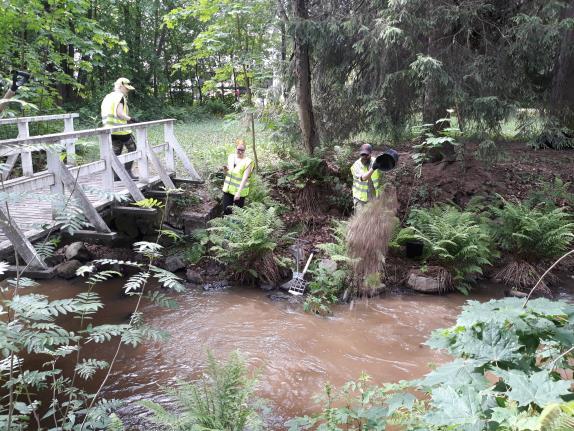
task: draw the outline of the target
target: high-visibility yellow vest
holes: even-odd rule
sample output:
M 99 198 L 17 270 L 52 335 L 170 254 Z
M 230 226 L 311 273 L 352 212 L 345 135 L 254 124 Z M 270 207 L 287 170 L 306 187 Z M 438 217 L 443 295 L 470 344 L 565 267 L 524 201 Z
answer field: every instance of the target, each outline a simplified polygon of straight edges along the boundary
M 370 164 L 366 167 L 359 158 L 352 166 L 351 171 L 353 178 L 353 198 L 357 199 L 363 202 L 368 202 L 368 193 L 369 185 L 368 181 L 361 181 L 360 177 L 366 174 L 372 166 L 374 160 L 372 157 Z M 380 192 L 380 174 L 379 170 L 375 170 L 371 177 L 375 192 L 375 196 L 378 197 Z
M 109 127 L 127 124 L 128 121 L 118 118 L 116 114 L 118 105 L 124 98 L 123 107 L 123 114 L 127 116 L 129 111 L 127 104 L 127 100 L 122 93 L 118 91 L 114 91 L 105 96 L 101 105 L 101 113 L 103 125 L 105 127 Z M 131 130 L 123 130 L 119 131 L 113 131 L 111 135 L 127 135 L 131 134 Z
M 229 154 L 227 165 L 228 170 L 224 182 L 222 191 L 230 194 L 235 195 L 239 189 L 245 170 L 254 163 L 247 156 L 241 159 L 236 156 L 236 154 Z M 249 178 L 240 193 L 241 198 L 249 195 L 249 188 L 251 179 L 252 169 Z

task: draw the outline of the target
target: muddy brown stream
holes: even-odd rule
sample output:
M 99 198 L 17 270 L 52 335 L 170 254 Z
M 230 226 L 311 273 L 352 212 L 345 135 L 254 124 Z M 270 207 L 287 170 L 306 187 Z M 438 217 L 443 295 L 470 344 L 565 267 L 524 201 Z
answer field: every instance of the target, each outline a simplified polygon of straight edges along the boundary
M 164 309 L 149 305 L 143 310 L 149 324 L 170 332 L 170 340 L 160 343 L 150 343 L 134 348 L 124 347 L 103 392 L 103 397 L 122 399 L 126 404 L 118 413 L 125 422 L 127 429 L 148 429 L 145 410 L 136 403 L 144 398 L 165 403 L 162 387 L 172 385 L 179 380 L 198 378 L 205 366 L 207 349 L 218 358 L 225 358 L 230 351 L 238 350 L 247 360 L 250 367 L 259 369 L 258 395 L 267 399 L 272 413 L 267 418 L 269 429 L 284 429 L 284 421 L 295 416 L 312 413 L 317 408 L 312 396 L 319 393 L 327 382 L 337 385 L 359 377 L 362 371 L 370 375 L 376 384 L 420 377 L 429 371 L 428 364 L 443 362 L 448 358 L 422 345 L 433 329 L 451 325 L 467 298 L 455 293 L 443 296 L 410 295 L 389 295 L 334 307 L 334 316 L 321 318 L 304 313 L 300 305 L 269 299 L 265 292 L 255 289 L 236 288 L 224 291 L 206 292 L 198 288 L 177 296 L 178 309 Z M 125 321 L 134 304 L 133 298 L 121 297 L 121 282 L 112 282 L 98 288 L 107 306 L 98 315 L 96 323 Z M 53 281 L 42 285 L 41 293 L 49 293 L 51 298 L 73 296 L 86 288 L 80 281 L 69 283 Z M 475 290 L 471 297 L 480 301 L 502 296 L 501 286 L 488 286 Z M 108 360 L 112 357 L 115 343 L 91 346 L 96 356 Z

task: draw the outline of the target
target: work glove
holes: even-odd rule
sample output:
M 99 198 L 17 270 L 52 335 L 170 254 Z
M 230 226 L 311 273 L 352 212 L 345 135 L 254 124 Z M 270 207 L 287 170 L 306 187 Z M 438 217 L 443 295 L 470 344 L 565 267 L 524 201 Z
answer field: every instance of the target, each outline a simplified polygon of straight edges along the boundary
M 136 119 L 137 118 L 131 117 L 129 121 L 128 119 L 128 123 L 131 124 L 140 122 Z
M 25 72 L 19 71 L 14 71 L 12 77 L 12 82 L 11 91 L 15 93 L 19 88 L 27 83 L 30 77 L 30 74 Z

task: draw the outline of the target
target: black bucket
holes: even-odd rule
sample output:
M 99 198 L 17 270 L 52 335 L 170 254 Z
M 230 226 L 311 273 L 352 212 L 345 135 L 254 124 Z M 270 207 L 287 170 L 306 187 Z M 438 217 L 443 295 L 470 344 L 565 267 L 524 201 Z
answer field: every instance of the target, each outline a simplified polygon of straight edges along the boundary
M 390 171 L 395 167 L 399 160 L 399 156 L 398 152 L 392 149 L 389 149 L 377 157 L 375 161 L 379 167 L 378 169 L 384 171 Z
M 406 254 L 407 258 L 413 259 L 420 258 L 423 254 L 423 248 L 424 246 L 422 241 L 414 240 L 410 240 L 412 241 L 407 241 L 405 245 L 406 247 Z

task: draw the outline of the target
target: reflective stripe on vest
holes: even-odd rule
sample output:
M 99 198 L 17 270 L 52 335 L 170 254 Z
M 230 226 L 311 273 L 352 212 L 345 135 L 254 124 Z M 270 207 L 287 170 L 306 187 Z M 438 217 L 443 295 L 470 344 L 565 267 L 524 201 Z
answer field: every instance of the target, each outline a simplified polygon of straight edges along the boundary
M 351 167 L 351 171 L 353 178 L 353 198 L 364 202 L 368 202 L 369 181 L 362 181 L 357 177 L 365 175 L 368 172 L 374 161 L 372 158 L 370 165 L 365 167 L 359 158 Z M 376 197 L 378 197 L 380 192 L 380 174 L 378 170 L 375 170 L 371 177 Z
M 242 159 L 237 158 L 235 154 L 230 154 L 228 158 L 228 164 L 227 162 L 228 171 L 225 178 L 222 191 L 235 195 L 239 189 L 245 170 L 254 163 L 250 159 L 246 157 Z M 244 197 L 248 196 L 251 179 L 252 170 L 248 179 L 244 187 L 240 192 L 240 196 Z
M 124 115 L 128 115 L 129 110 L 127 105 L 127 101 L 122 93 L 114 91 L 106 96 L 102 102 L 101 107 L 101 112 L 103 127 L 112 127 L 127 124 L 127 121 L 117 117 L 116 113 L 118 105 L 124 99 L 123 110 Z M 123 130 L 119 131 L 113 131 L 111 135 L 127 135 L 131 134 L 131 130 Z

